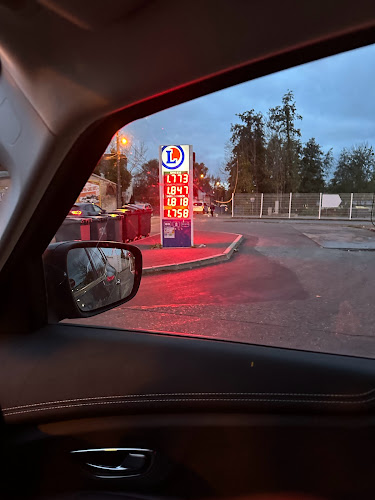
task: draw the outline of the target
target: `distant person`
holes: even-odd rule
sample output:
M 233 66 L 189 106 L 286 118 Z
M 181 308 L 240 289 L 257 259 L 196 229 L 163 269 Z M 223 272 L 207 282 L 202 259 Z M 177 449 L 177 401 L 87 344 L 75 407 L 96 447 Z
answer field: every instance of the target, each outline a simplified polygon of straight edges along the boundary
M 210 208 L 211 212 L 211 216 L 213 217 L 214 216 L 215 206 L 216 205 L 211 204 Z

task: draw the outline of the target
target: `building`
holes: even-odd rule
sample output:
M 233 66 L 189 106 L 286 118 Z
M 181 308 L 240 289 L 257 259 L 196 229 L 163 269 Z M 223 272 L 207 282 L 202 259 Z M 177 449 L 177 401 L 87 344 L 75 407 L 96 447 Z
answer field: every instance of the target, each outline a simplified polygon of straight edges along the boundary
M 92 174 L 82 190 L 76 202 L 85 202 L 97 204 L 107 211 L 111 211 L 117 209 L 117 200 L 116 196 L 117 190 L 117 184 L 96 174 Z
M 207 193 L 201 189 L 195 184 L 193 186 L 193 191 L 194 201 L 201 201 L 205 203 L 209 206 L 210 206 L 214 197 L 214 196 L 208 193 Z

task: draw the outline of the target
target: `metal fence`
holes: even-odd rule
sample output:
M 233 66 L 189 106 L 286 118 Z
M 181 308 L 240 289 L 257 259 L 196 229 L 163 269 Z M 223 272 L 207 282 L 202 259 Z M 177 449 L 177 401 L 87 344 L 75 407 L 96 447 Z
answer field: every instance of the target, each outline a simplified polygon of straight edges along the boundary
M 372 212 L 374 199 L 374 193 L 341 193 L 337 194 L 315 193 L 282 193 L 278 194 L 260 193 L 240 193 L 234 195 L 232 211 L 232 216 L 237 217 L 270 218 L 286 218 L 327 219 L 331 218 L 348 220 L 357 219 L 370 220 Z

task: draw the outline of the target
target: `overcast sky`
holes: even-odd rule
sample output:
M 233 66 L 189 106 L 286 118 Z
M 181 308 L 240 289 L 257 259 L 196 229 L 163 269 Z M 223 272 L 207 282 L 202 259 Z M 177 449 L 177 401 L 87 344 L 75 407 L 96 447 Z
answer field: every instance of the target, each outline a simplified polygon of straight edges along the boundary
M 375 146 L 375 44 L 277 73 L 230 88 L 163 111 L 133 123 L 124 128 L 123 132 L 133 138 L 134 144 L 143 141 L 147 148 L 146 159 L 157 158 L 159 145 L 176 144 L 192 144 L 198 162 L 204 162 L 212 174 L 218 174 L 224 162 L 224 147 L 230 137 L 230 126 L 237 121 L 236 114 L 252 109 L 259 111 L 266 115 L 269 108 L 281 104 L 281 98 L 290 88 L 294 93 L 298 113 L 304 117 L 302 121 L 297 122 L 301 130 L 303 143 L 313 136 L 326 152 L 331 147 L 336 158 L 342 148 L 365 142 Z

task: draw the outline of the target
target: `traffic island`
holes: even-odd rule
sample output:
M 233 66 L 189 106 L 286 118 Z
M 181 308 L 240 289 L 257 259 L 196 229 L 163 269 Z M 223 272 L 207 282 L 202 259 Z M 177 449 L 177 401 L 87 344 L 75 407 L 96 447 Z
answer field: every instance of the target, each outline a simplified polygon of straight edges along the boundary
M 243 241 L 243 235 L 231 233 L 194 231 L 194 246 L 187 248 L 162 248 L 159 234 L 139 240 L 133 243 L 136 246 L 142 251 L 143 261 L 143 274 L 151 274 L 161 272 L 166 272 L 177 271 L 210 265 L 222 262 L 228 261 Z

